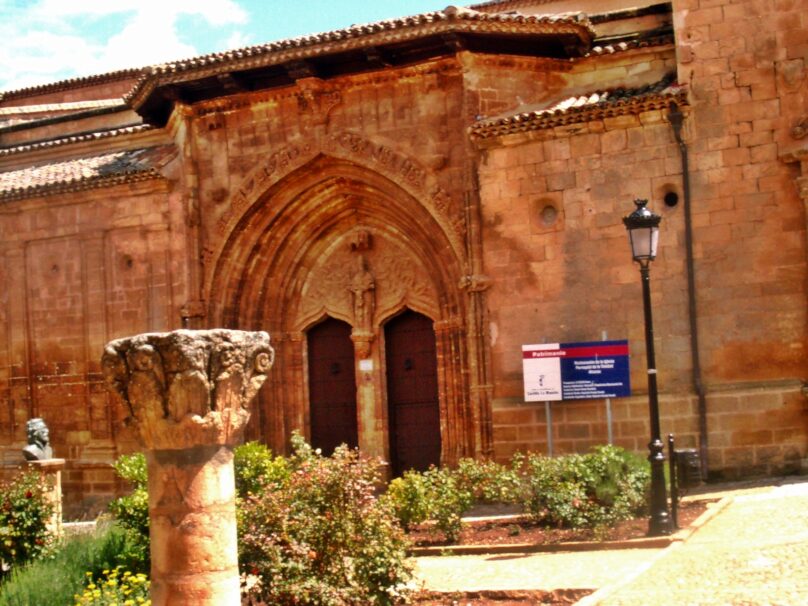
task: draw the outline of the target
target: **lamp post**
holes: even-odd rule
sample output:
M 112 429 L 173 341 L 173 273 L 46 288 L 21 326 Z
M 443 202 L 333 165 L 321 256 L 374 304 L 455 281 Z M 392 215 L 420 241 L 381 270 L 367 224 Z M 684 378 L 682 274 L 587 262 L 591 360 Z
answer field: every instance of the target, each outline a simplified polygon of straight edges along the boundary
M 668 508 L 664 472 L 664 447 L 661 441 L 656 368 L 654 347 L 652 310 L 651 306 L 649 264 L 656 256 L 659 228 L 661 218 L 646 207 L 647 201 L 638 199 L 634 201 L 637 207 L 634 212 L 622 219 L 627 229 L 634 259 L 640 266 L 643 294 L 648 381 L 649 406 L 651 435 L 648 459 L 651 465 L 651 495 L 649 527 L 648 536 L 668 535 L 672 530 L 672 523 Z

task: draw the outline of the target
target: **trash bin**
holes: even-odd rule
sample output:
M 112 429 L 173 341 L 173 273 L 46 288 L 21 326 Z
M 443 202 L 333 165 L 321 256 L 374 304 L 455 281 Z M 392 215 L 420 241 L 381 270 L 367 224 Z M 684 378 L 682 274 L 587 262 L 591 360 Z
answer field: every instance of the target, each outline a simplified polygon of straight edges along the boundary
M 700 457 L 699 452 L 695 449 L 679 449 L 674 451 L 675 455 L 678 484 L 681 489 L 694 488 L 702 483 Z

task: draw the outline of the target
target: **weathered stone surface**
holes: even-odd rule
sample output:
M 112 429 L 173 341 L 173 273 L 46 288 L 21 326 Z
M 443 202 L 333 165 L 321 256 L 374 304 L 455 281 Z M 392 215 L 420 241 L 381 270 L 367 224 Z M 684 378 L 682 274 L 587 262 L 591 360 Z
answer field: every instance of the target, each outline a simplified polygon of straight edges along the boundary
M 218 329 L 202 331 L 181 330 L 160 334 L 145 334 L 108 343 L 101 362 L 108 387 L 124 400 L 131 414 L 130 422 L 147 453 L 151 556 L 152 601 L 156 605 L 219 605 L 240 603 L 235 508 L 235 488 L 232 447 L 237 443 L 250 416 L 249 405 L 266 378 L 275 357 L 267 333 Z
M 102 361 L 104 376 L 108 386 L 125 402 L 130 413 L 129 423 L 136 429 L 143 445 L 150 450 L 178 450 L 200 445 L 234 445 L 239 438 L 249 417 L 247 406 L 265 380 L 275 356 L 267 334 L 218 329 L 206 331 L 181 330 L 162 334 L 146 334 L 110 342 L 105 349 Z
M 150 180 L 122 179 L 97 188 L 5 199 L 0 217 L 0 457 L 17 461 L 31 415 L 48 419 L 57 456 L 64 456 L 66 509 L 101 504 L 114 490 L 109 461 L 136 446 L 121 424 L 133 411 L 106 393 L 97 352 L 118 336 L 193 326 L 265 327 L 283 347 L 246 432 L 282 452 L 293 429 L 309 433 L 307 333 L 327 316 L 350 324 L 355 347 L 358 441 L 364 452 L 387 457 L 391 430 L 386 383 L 384 324 L 407 307 L 431 318 L 436 327 L 443 462 L 482 453 L 502 458 L 516 450 L 543 450 L 546 433 L 541 409 L 529 427 L 518 425 L 523 410 L 519 346 L 527 340 L 598 340 L 605 329 L 612 338 L 628 338 L 636 361 L 643 354 L 637 274 L 628 257 L 620 218 L 634 197 L 648 197 L 664 217 L 660 255 L 653 268 L 663 430 L 678 428 L 689 442 L 697 438 L 687 317 L 681 158 L 665 116 L 670 98 L 651 98 L 634 114 L 631 96 L 601 110 L 586 109 L 606 91 L 645 86 L 671 74 L 685 109 L 684 137 L 690 156 L 699 339 L 708 397 L 711 469 L 743 474 L 742 461 L 726 449 L 761 421 L 777 425 L 773 440 L 783 439 L 779 459 L 770 457 L 771 444 L 752 445 L 753 471 L 787 471 L 806 454 L 805 402 L 798 383 L 806 377 L 806 201 L 808 197 L 808 154 L 804 0 L 676 1 L 668 8 L 614 13 L 637 5 L 627 0 L 524 1 L 486 4 L 485 12 L 517 10 L 525 15 L 575 10 L 606 16 L 592 21 L 601 39 L 586 57 L 565 60 L 464 49 L 404 66 L 385 66 L 383 51 L 368 49 L 379 63 L 370 72 L 292 79 L 278 87 L 238 88 L 237 78 L 219 74 L 232 87 L 202 101 L 177 101 L 167 127 L 107 130 L 138 119 L 131 110 L 78 120 L 38 121 L 3 132 L 0 172 L 25 170 L 128 150 L 170 147 Z M 140 77 L 139 71 L 2 95 L 0 108 L 22 107 L 16 118 L 58 115 L 36 105 L 121 98 Z M 613 402 L 618 443 L 643 451 L 646 441 L 642 394 L 630 402 Z M 193 404 L 205 407 L 205 390 L 190 359 L 175 383 L 200 391 L 172 411 L 180 425 Z M 604 413 L 598 406 L 587 437 L 556 437 L 560 449 L 578 450 L 603 441 Z M 518 133 L 523 112 L 541 112 L 573 96 L 583 104 L 542 114 L 545 128 Z M 510 134 L 473 141 L 470 128 L 500 117 L 511 124 Z M 749 390 L 788 397 L 788 405 L 771 411 L 763 398 L 741 396 Z M 216 69 L 237 71 L 256 57 L 216 57 Z M 352 290 L 361 257 L 375 287 Z M 189 87 L 205 60 L 176 76 Z M 743 411 L 724 411 L 727 397 L 743 397 Z M 662 198 L 670 190 L 680 194 L 677 207 L 663 207 Z M 738 417 L 739 428 L 725 431 L 724 413 Z M 635 42 L 609 44 L 643 30 Z M 382 37 L 400 35 L 393 25 Z

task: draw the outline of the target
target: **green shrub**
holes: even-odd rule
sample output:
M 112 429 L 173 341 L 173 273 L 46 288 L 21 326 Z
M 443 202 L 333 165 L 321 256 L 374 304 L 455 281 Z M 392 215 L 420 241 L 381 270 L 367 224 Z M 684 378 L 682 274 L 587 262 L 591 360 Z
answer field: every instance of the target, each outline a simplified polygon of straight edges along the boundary
M 472 494 L 475 503 L 517 503 L 521 492 L 522 480 L 519 473 L 520 459 L 517 459 L 516 465 L 510 467 L 488 460 L 479 460 L 464 458 L 459 461 L 454 473 L 460 486 Z
M 429 487 L 429 517 L 434 520 L 437 528 L 442 531 L 449 542 L 457 542 L 462 528 L 462 516 L 473 505 L 473 496 L 470 490 L 464 487 L 453 470 L 448 468 L 436 468 L 432 467 L 424 473 Z
M 127 534 L 121 529 L 115 526 L 105 526 L 93 534 L 70 537 L 55 547 L 52 553 L 47 557 L 41 557 L 15 569 L 0 583 L 0 603 L 4 606 L 66 606 L 75 604 L 75 595 L 82 593 L 88 578 L 99 578 L 105 569 L 111 569 L 119 564 L 119 554 L 127 550 Z
M 405 472 L 402 477 L 396 478 L 389 483 L 385 496 L 399 522 L 405 530 L 410 530 L 412 526 L 419 524 L 430 518 L 430 485 L 422 473 L 410 470 Z
M 620 520 L 627 519 L 641 513 L 647 501 L 646 497 L 650 476 L 648 463 L 639 457 L 615 446 L 602 446 L 585 455 L 576 454 L 553 458 L 532 454 L 526 456 L 522 465 L 524 476 L 523 506 L 526 512 L 537 521 L 558 526 L 577 528 L 611 525 Z
M 339 606 L 349 604 L 385 605 L 395 603 L 400 599 L 410 573 L 406 560 L 406 538 L 385 500 L 376 499 L 375 490 L 381 479 L 381 464 L 378 460 L 361 457 L 357 451 L 341 445 L 330 458 L 318 455 L 299 435 L 292 439 L 294 452 L 289 461 L 291 472 L 287 480 L 274 489 L 246 496 L 238 512 L 240 563 L 252 599 L 271 604 L 297 604 L 301 606 Z
M 112 501 L 109 506 L 110 511 L 127 536 L 125 545 L 126 551 L 121 554 L 120 563 L 133 572 L 148 572 L 150 567 L 148 498 L 147 483 L 147 466 L 145 456 L 141 453 L 121 456 L 113 463 L 113 467 L 118 475 L 133 486 L 132 492 Z
M 52 545 L 53 538 L 47 527 L 52 511 L 52 506 L 48 501 L 38 473 L 34 472 L 17 473 L 10 481 L 0 485 L 0 579 L 9 570 L 41 555 L 47 552 Z
M 143 452 L 120 456 L 112 465 L 118 476 L 130 483 L 133 488 L 132 492 L 116 499 L 111 502 L 109 508 L 113 516 L 129 536 L 126 545 L 127 552 L 121 554 L 120 563 L 133 572 L 149 572 L 150 564 L 147 462 Z M 274 456 L 269 448 L 256 442 L 250 442 L 235 448 L 234 461 L 236 486 L 238 495 L 243 497 L 252 492 L 257 492 L 266 484 L 275 485 L 285 480 L 289 474 L 288 464 L 284 457 Z
M 435 527 L 443 533 L 448 541 L 453 542 L 458 539 L 462 528 L 462 516 L 471 506 L 474 500 L 471 488 L 462 481 L 460 476 L 453 469 L 432 467 L 425 472 L 407 471 L 403 476 L 392 481 L 385 496 L 402 526 L 408 529 L 414 525 L 430 520 L 435 521 Z
M 236 447 L 234 451 L 235 480 L 238 497 L 245 497 L 249 494 L 258 494 L 266 485 L 275 486 L 283 484 L 288 478 L 290 472 L 287 460 L 282 456 L 273 456 L 272 452 L 267 446 L 253 441 Z

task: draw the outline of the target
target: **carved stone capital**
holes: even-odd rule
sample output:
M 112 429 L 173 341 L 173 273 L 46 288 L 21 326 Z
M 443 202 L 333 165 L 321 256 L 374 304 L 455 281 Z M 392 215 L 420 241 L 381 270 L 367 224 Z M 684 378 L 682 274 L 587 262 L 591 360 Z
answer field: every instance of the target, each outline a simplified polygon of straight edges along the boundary
M 248 406 L 265 380 L 275 357 L 267 333 L 217 329 L 213 330 L 179 330 L 168 333 L 150 333 L 113 341 L 107 344 L 102 360 L 103 373 L 108 387 L 125 401 L 131 415 L 128 420 L 145 448 L 152 450 L 178 450 L 204 445 L 232 445 L 237 442 L 250 416 Z
M 373 332 L 354 329 L 351 335 L 351 339 L 354 344 L 355 351 L 358 357 L 364 359 L 370 356 L 371 349 L 375 336 Z
M 465 275 L 460 279 L 459 288 L 472 292 L 479 292 L 487 290 L 491 285 L 492 281 L 490 277 L 481 274 Z

